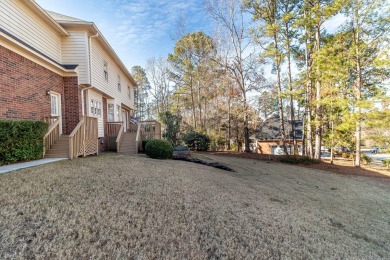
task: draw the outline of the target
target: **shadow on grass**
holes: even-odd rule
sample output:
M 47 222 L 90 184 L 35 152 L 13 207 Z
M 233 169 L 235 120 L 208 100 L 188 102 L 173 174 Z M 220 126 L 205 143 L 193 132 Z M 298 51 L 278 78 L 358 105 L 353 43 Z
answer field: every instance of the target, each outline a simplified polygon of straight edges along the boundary
M 347 164 L 352 162 L 335 161 L 334 164 L 330 164 L 330 162 L 322 161 L 317 164 L 311 164 L 307 165 L 301 164 L 293 164 L 297 166 L 309 168 L 327 171 L 338 174 L 358 176 L 363 176 L 376 178 L 389 179 L 390 181 L 390 172 L 388 173 L 384 171 L 375 169 L 368 169 L 367 166 L 357 167 Z M 249 159 L 268 161 L 278 162 L 281 156 L 275 155 L 268 155 L 251 153 L 233 152 L 204 152 L 203 155 L 207 156 L 207 154 L 217 155 Z

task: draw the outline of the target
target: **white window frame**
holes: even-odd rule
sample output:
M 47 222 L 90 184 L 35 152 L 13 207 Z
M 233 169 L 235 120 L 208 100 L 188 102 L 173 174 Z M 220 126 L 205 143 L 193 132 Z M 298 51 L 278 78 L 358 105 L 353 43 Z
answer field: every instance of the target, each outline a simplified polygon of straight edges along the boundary
M 103 67 L 104 73 L 104 77 L 107 83 L 108 81 L 108 64 L 105 60 L 104 62 L 104 69 Z
M 89 113 L 91 116 L 98 117 L 100 118 L 102 115 L 102 102 L 98 100 L 94 99 L 90 99 L 89 106 Z
M 121 92 L 121 78 L 119 74 L 118 75 L 118 91 Z

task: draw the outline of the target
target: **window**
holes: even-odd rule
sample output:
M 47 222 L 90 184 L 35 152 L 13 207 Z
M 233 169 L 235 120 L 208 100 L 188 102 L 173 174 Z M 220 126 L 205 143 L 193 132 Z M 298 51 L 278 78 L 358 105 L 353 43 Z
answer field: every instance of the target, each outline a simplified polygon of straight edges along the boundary
M 118 77 L 118 91 L 121 92 L 121 79 L 119 74 Z
M 53 116 L 57 116 L 59 114 L 58 111 L 58 97 L 55 95 L 51 95 L 51 115 Z
M 107 82 L 108 82 L 108 64 L 105 60 L 104 62 L 104 77 Z
M 118 105 L 116 106 L 117 110 L 116 108 L 116 113 L 117 121 L 120 121 L 120 106 Z
M 131 101 L 131 88 L 132 87 L 128 86 L 128 97 Z
M 114 104 L 108 104 L 108 122 L 113 122 L 115 121 L 114 116 L 115 115 L 114 112 Z
M 91 98 L 90 105 L 90 115 L 94 116 L 101 117 L 101 113 L 102 103 L 99 101 L 92 99 Z

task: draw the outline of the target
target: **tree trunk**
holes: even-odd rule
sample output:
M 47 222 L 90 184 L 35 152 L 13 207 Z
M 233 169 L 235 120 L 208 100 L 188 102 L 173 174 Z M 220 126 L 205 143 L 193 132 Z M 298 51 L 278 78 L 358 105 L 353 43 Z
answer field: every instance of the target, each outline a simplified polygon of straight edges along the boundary
M 196 117 L 195 104 L 194 99 L 193 82 L 192 75 L 190 78 L 190 87 L 191 95 L 191 99 L 192 105 L 191 103 L 192 108 L 193 124 L 195 132 L 197 127 Z
M 306 145 L 306 149 L 302 148 L 305 152 L 308 157 L 313 158 L 313 154 L 312 125 L 311 109 L 312 91 L 312 81 L 311 77 L 312 63 L 312 56 L 311 37 L 309 32 L 307 26 L 305 26 L 305 34 L 306 38 L 305 49 L 306 76 L 306 86 L 305 109 L 305 116 L 304 120 L 306 120 L 305 127 L 307 128 L 304 128 L 306 137 L 304 138 L 302 143 Z M 306 10 L 305 12 L 305 18 L 306 16 Z
M 288 75 L 288 82 L 290 94 L 290 115 L 291 127 L 293 143 L 294 151 L 294 155 L 297 155 L 298 151 L 297 146 L 296 134 L 295 127 L 295 120 L 294 103 L 293 96 L 292 91 L 293 93 L 292 81 L 291 60 L 291 51 L 289 31 L 289 27 L 288 23 L 285 24 L 286 28 L 286 39 L 287 55 Z
M 279 123 L 280 127 L 280 131 L 284 153 L 288 156 L 288 152 L 287 150 L 285 132 L 284 117 L 283 108 L 282 91 L 281 82 L 280 67 L 281 57 L 279 56 L 278 47 L 278 42 L 276 34 L 274 34 L 274 43 L 275 51 L 278 53 L 275 58 L 275 62 L 277 73 L 277 77 L 278 97 L 278 104 L 279 116 L 280 120 Z
M 245 92 L 244 93 L 244 128 L 244 135 L 245 147 L 244 152 L 248 153 L 250 152 L 249 139 L 249 135 L 248 112 L 247 102 Z
M 356 167 L 360 167 L 361 162 L 360 158 L 361 152 L 361 118 L 360 120 L 361 114 L 361 109 L 360 105 L 361 95 L 361 85 L 362 81 L 361 64 L 359 49 L 359 42 L 360 38 L 359 31 L 358 16 L 359 18 L 358 8 L 359 7 L 355 6 L 355 21 L 356 25 L 355 32 L 355 51 L 356 59 L 357 79 L 356 90 L 357 110 L 356 131 L 355 136 L 356 134 L 356 146 L 355 151 L 356 149 L 355 165 Z
M 321 158 L 321 144 L 322 130 L 321 123 L 322 119 L 321 110 L 322 110 L 320 102 L 321 102 L 321 88 L 320 73 L 320 69 L 318 64 L 317 63 L 316 70 L 316 113 L 315 118 L 316 122 L 315 123 L 316 127 L 315 132 L 315 151 L 314 158 L 318 160 L 322 159 Z M 320 27 L 321 26 L 317 25 L 316 30 L 316 49 L 317 53 L 319 52 L 320 48 Z

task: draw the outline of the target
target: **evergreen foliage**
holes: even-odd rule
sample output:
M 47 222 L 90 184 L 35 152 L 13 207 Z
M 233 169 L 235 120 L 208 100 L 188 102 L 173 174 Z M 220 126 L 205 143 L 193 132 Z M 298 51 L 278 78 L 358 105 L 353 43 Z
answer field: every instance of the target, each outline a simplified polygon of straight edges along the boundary
M 171 143 L 165 140 L 150 140 L 146 143 L 145 150 L 146 155 L 152 158 L 157 159 L 171 159 L 173 154 L 173 147 Z
M 191 150 L 200 151 L 206 151 L 209 149 L 210 143 L 210 138 L 206 135 L 202 133 L 191 131 L 187 133 L 182 137 L 182 138 L 184 142 Z
M 0 164 L 8 164 L 22 161 L 38 159 L 42 158 L 44 146 L 43 142 L 43 138 L 48 128 L 48 124 L 40 121 L 0 121 Z

